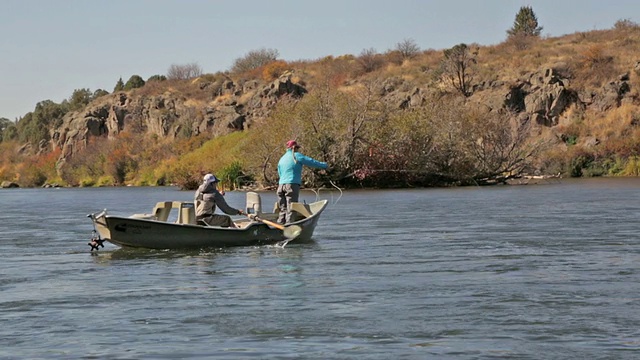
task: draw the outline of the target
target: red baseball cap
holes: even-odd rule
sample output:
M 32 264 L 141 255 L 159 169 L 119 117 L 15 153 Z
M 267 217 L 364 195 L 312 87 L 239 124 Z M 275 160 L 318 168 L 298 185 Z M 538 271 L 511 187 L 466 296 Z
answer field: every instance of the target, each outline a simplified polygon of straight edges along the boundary
M 288 148 L 300 147 L 296 141 L 294 140 L 290 140 L 289 142 L 288 140 L 286 147 L 287 145 L 287 149 Z

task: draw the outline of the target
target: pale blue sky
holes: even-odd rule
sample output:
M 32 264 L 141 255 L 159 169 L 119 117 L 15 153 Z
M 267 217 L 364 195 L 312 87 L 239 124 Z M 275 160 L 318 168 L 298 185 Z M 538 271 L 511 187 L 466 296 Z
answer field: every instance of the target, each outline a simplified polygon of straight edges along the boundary
M 57 103 L 69 97 L 75 89 L 83 88 L 112 90 L 120 77 L 126 82 L 132 74 L 139 75 L 144 79 L 157 74 L 165 74 L 170 65 L 196 63 L 207 73 L 229 70 L 235 60 L 250 51 L 262 48 L 277 49 L 282 60 L 316 59 L 329 55 L 358 54 L 364 49 L 375 48 L 379 53 L 392 49 L 404 39 L 413 39 L 421 49 L 445 49 L 460 43 L 496 44 L 503 41 L 521 6 L 532 6 L 543 29 L 543 36 L 558 36 L 583 31 L 612 28 L 617 20 L 626 19 L 640 23 L 640 0 L 327 0 L 237 0 L 233 1 L 169 0 L 0 0 L 0 116 L 13 120 L 33 110 L 38 102 L 49 99 Z

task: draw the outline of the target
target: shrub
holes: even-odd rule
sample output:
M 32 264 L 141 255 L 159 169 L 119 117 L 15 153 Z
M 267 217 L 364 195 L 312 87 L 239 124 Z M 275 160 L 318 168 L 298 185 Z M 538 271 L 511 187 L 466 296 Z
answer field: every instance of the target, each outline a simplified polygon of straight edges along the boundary
M 632 157 L 628 158 L 622 174 L 628 176 L 640 176 L 640 159 L 637 155 Z
M 287 62 L 280 60 L 268 64 L 263 67 L 262 78 L 267 81 L 271 81 L 278 78 L 289 69 Z
M 232 72 L 238 73 L 250 71 L 258 68 L 268 64 L 272 62 L 276 61 L 279 54 L 278 50 L 274 49 L 270 49 L 262 48 L 263 49 L 249 51 L 247 54 L 242 57 L 235 59 L 231 69 Z
M 217 175 L 221 182 L 221 186 L 226 185 L 232 190 L 238 188 L 242 185 L 245 175 L 242 169 L 242 164 L 238 161 L 233 161 L 232 163 L 226 166 L 219 171 Z
M 357 60 L 361 67 L 364 72 L 368 73 L 378 69 L 382 66 L 383 62 L 382 56 L 373 48 L 371 48 L 362 50 Z
M 396 49 L 401 55 L 403 59 L 411 59 L 416 57 L 420 51 L 420 49 L 413 39 L 404 39 L 404 40 L 396 44 Z
M 616 21 L 614 25 L 614 29 L 619 30 L 626 30 L 638 28 L 640 25 L 637 23 L 629 19 L 620 19 Z
M 622 159 L 621 158 L 616 156 L 614 159 L 607 159 L 603 162 L 605 166 L 607 169 L 607 175 L 619 175 L 623 172 L 626 162 Z
M 172 64 L 169 68 L 167 72 L 167 79 L 172 80 L 185 80 L 201 76 L 203 72 L 201 67 L 196 63 L 191 63 L 182 65 Z
M 167 79 L 167 77 L 163 75 L 153 75 L 147 79 L 147 83 L 154 81 L 166 81 Z
M 113 186 L 115 185 L 112 177 L 108 176 L 102 176 L 97 179 L 97 181 L 89 181 L 89 179 L 85 179 L 83 183 L 87 184 L 82 186 L 94 186 L 94 185 L 102 187 L 109 186 Z
M 507 45 L 511 46 L 517 50 L 524 50 L 529 49 L 533 47 L 538 37 L 531 36 L 524 34 L 519 33 L 510 36 L 507 38 L 506 43 Z
M 79 186 L 84 187 L 91 187 L 95 185 L 97 183 L 91 178 L 84 178 L 80 180 L 79 185 Z
M 138 75 L 132 75 L 125 85 L 124 86 L 123 90 L 127 91 L 130 90 L 143 87 L 145 85 L 145 81 Z
M 597 44 L 589 47 L 581 54 L 581 64 L 583 68 L 587 68 L 592 69 L 597 68 L 602 65 L 611 63 L 613 60 L 613 56 L 607 56 L 602 45 Z
M 590 167 L 594 160 L 594 156 L 589 152 L 583 149 L 576 149 L 571 158 L 568 164 L 568 167 L 565 172 L 571 177 L 582 177 L 584 174 L 584 170 Z

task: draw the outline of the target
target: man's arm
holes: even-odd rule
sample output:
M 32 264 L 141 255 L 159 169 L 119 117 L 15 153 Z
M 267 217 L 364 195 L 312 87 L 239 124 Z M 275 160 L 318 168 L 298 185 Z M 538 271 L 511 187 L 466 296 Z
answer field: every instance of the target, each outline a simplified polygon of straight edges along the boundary
M 218 192 L 214 195 L 214 200 L 216 205 L 220 208 L 221 211 L 228 215 L 238 215 L 243 213 L 242 211 L 234 208 L 228 205 L 223 195 Z

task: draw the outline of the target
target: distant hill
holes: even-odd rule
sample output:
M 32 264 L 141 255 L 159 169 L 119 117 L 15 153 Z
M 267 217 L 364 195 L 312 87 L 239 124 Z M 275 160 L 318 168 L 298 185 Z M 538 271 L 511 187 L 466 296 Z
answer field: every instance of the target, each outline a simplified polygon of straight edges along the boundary
M 345 186 L 429 186 L 497 183 L 528 174 L 560 174 L 567 176 L 639 175 L 640 167 L 637 158 L 640 147 L 640 26 L 620 21 L 613 29 L 582 32 L 559 37 L 512 39 L 491 47 L 464 43 L 451 49 L 417 51 L 405 54 L 398 50 L 380 54 L 374 52 L 296 62 L 277 61 L 240 73 L 206 74 L 186 80 L 153 80 L 138 88 L 101 95 L 80 108 L 66 112 L 59 118 L 28 113 L 22 121 L 36 123 L 34 118 L 42 116 L 46 129 L 41 141 L 3 141 L 0 162 L 0 179 L 31 187 L 53 182 L 75 186 L 125 184 L 152 185 L 175 183 L 188 189 L 198 182 L 201 172 L 214 171 L 225 175 L 229 186 L 272 186 L 277 178 L 274 165 L 288 138 L 302 139 L 305 153 L 333 164 L 330 174 L 306 173 L 308 186 L 333 183 Z M 21 131 L 33 131 L 39 127 L 24 125 Z

